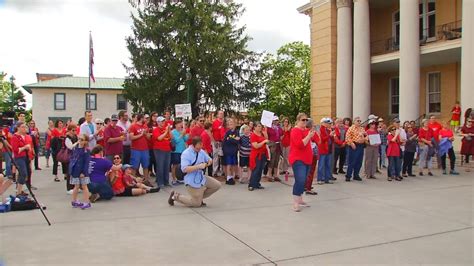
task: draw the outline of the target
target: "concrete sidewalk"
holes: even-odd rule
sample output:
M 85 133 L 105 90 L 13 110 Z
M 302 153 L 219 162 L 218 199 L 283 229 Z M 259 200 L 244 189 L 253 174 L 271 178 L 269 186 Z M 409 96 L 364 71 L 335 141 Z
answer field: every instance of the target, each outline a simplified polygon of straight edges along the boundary
M 53 182 L 50 167 L 34 173 L 34 184 L 40 189 L 36 191 L 37 198 L 48 207 L 46 212 L 53 225 L 48 227 L 39 211 L 12 212 L 0 215 L 0 264 L 9 265 L 143 265 L 190 264 L 213 265 L 234 264 L 263 264 L 360 265 L 377 264 L 390 265 L 413 264 L 473 265 L 473 212 L 473 172 L 466 173 L 462 168 L 459 176 L 444 176 L 437 170 L 434 177 L 429 176 L 408 178 L 401 182 L 387 182 L 384 175 L 377 175 L 378 179 L 346 183 L 340 175 L 334 185 L 315 186 L 319 196 L 305 196 L 311 207 L 297 214 L 291 210 L 291 185 L 276 183 L 264 183 L 265 190 L 249 192 L 246 185 L 225 186 L 206 202 L 209 207 L 194 209 L 179 206 L 169 207 L 167 201 L 170 190 L 135 198 L 115 198 L 109 202 L 98 202 L 89 210 L 71 209 L 70 196 L 65 194 L 65 184 Z M 178 190 L 184 192 L 182 185 Z

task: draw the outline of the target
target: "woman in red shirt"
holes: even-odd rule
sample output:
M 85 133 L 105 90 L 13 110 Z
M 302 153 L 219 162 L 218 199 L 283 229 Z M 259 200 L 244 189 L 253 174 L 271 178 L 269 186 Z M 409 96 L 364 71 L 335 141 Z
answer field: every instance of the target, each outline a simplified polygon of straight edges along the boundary
M 434 147 L 432 142 L 434 137 L 433 132 L 430 128 L 428 120 L 424 119 L 422 122 L 422 128 L 419 129 L 419 159 L 420 157 L 419 166 L 419 175 L 421 176 L 425 175 L 423 173 L 424 166 L 428 168 L 428 175 L 433 176 L 431 171 L 432 167 L 432 161 L 431 159 L 434 153 Z
M 400 132 L 396 130 L 395 126 L 390 126 L 388 129 L 389 134 L 387 136 L 387 157 L 389 161 L 388 174 L 388 181 L 392 181 L 392 179 L 399 181 L 401 181 L 400 172 L 401 171 L 400 166 L 400 138 L 398 134 Z
M 53 161 L 53 167 L 52 172 L 54 177 L 54 181 L 56 182 L 60 182 L 60 180 L 57 175 L 57 174 L 59 163 L 56 156 L 61 149 L 64 144 L 64 141 L 66 133 L 66 129 L 63 125 L 63 121 L 58 119 L 55 123 L 55 127 L 51 132 L 51 150 Z M 65 164 L 61 164 L 62 168 L 62 171 L 64 175 L 64 179 L 66 180 L 66 175 L 68 174 L 68 170 Z
M 288 173 L 289 164 L 288 159 L 290 143 L 290 139 L 291 125 L 288 118 L 286 117 L 284 118 L 283 119 L 283 126 L 282 128 L 283 132 L 283 136 L 281 142 L 282 155 L 281 168 L 282 172 L 287 175 Z
M 466 121 L 465 125 L 462 127 L 461 131 L 462 141 L 461 150 L 461 154 L 465 156 L 465 163 L 469 163 L 469 157 L 473 155 L 474 155 L 474 119 L 469 117 L 464 121 Z
M 31 173 L 30 162 L 28 153 L 33 149 L 27 140 L 27 132 L 28 128 L 26 124 L 22 122 L 17 122 L 17 132 L 12 136 L 11 143 L 14 160 L 18 168 L 17 191 L 17 196 L 22 195 L 27 195 L 27 193 L 23 192 L 23 186 L 25 183 L 27 178 L 31 178 Z
M 304 191 L 305 182 L 312 162 L 313 155 L 310 141 L 313 137 L 315 133 L 314 129 L 306 129 L 306 125 L 308 118 L 306 114 L 300 112 L 296 119 L 296 126 L 291 130 L 290 137 L 290 144 L 289 161 L 292 166 L 295 180 L 293 188 L 293 193 L 294 201 L 293 210 L 297 212 L 301 211 L 300 206 L 308 206 L 303 200 L 302 195 Z
M 248 187 L 249 191 L 253 191 L 255 189 L 262 189 L 264 188 L 260 183 L 261 178 L 264 167 L 268 157 L 268 152 L 267 148 L 268 138 L 266 131 L 267 130 L 263 131 L 263 127 L 260 122 L 256 122 L 254 132 L 250 135 L 251 149 L 249 160 L 249 167 L 252 172 L 250 178 Z
M 370 143 L 370 141 L 367 141 L 367 145 L 365 151 L 365 170 L 366 178 L 371 179 L 375 179 L 375 175 L 377 168 L 378 157 L 379 153 L 379 149 L 380 143 Z M 366 132 L 368 136 L 373 135 L 379 135 L 379 133 L 377 129 L 378 125 L 376 121 L 374 120 L 370 120 Z
M 445 175 L 447 174 L 446 163 L 446 157 L 449 156 L 450 162 L 450 174 L 452 175 L 456 175 L 460 174 L 455 170 L 455 164 L 456 158 L 452 144 L 455 140 L 453 131 L 451 129 L 451 124 L 448 120 L 440 131 L 439 133 L 440 139 L 440 148 L 439 148 L 443 173 Z
M 46 167 L 49 168 L 49 160 L 51 153 L 51 145 L 52 131 L 54 128 L 54 122 L 51 120 L 49 120 L 48 123 L 48 128 L 46 132 L 45 152 L 46 163 Z
M 165 122 L 165 118 L 160 115 L 157 119 L 157 127 L 153 131 L 152 140 L 153 138 L 153 149 L 155 157 L 156 164 L 155 168 L 157 172 L 156 173 L 156 181 L 158 186 L 162 187 L 169 186 L 169 171 L 171 156 L 171 131 L 172 127 Z

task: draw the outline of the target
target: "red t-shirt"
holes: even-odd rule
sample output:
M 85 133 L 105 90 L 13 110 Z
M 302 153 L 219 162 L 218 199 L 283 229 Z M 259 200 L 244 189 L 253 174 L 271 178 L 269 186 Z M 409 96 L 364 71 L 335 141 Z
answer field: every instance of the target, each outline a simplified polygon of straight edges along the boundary
M 249 160 L 249 167 L 251 170 L 255 169 L 256 165 L 256 160 L 257 158 L 261 158 L 262 155 L 267 155 L 267 160 L 268 158 L 267 150 L 267 146 L 266 144 L 259 148 L 256 148 L 251 144 L 256 142 L 260 143 L 266 140 L 267 139 L 263 136 L 264 135 L 260 136 L 254 133 L 253 132 L 250 136 L 251 150 Z
M 97 135 L 98 137 L 102 137 L 102 139 L 98 141 L 97 142 L 98 145 L 100 145 L 105 148 L 106 144 L 105 146 L 104 131 L 105 130 L 101 130 L 99 131 L 98 131 Z
M 58 138 L 59 137 L 65 136 L 67 130 L 66 128 L 62 128 L 62 130 L 57 129 L 59 128 L 55 128 L 51 131 L 51 135 L 54 139 L 54 137 Z M 79 133 L 78 134 L 79 136 Z
M 439 139 L 439 132 L 442 128 L 442 126 L 441 124 L 437 122 L 432 122 L 434 123 L 429 123 L 428 127 L 432 130 L 433 136 L 437 142 Z
M 426 131 L 424 128 L 420 128 L 419 130 L 419 134 L 418 134 L 420 142 L 420 144 L 422 139 L 429 141 L 431 141 L 433 136 L 432 130 L 428 128 Z
M 287 131 L 284 131 L 283 129 L 283 137 L 281 141 L 281 145 L 284 147 L 289 147 L 290 145 L 290 133 L 291 129 Z
M 451 120 L 456 121 L 460 121 L 461 112 L 461 108 L 459 105 L 458 107 L 454 106 L 452 109 L 451 114 L 452 112 L 452 116 Z
M 119 141 L 111 143 L 107 142 L 109 138 L 115 138 L 120 137 L 123 133 L 123 129 L 116 125 L 114 129 L 111 124 L 104 130 L 104 139 L 105 145 L 106 155 L 121 155 L 123 151 L 123 142 Z
M 204 127 L 200 126 L 195 126 L 191 129 L 190 134 L 190 139 L 191 139 L 197 136 L 201 136 L 202 132 L 204 132 Z
M 223 120 L 215 119 L 212 126 L 212 131 L 213 137 L 215 141 L 222 142 L 225 134 L 225 129 Z
M 165 121 L 166 125 L 171 126 L 172 130 L 174 127 L 174 121 L 172 120 L 167 120 Z
M 115 195 L 123 193 L 125 189 L 125 185 L 123 181 L 123 172 L 120 170 L 118 170 L 117 177 L 115 181 L 116 182 L 112 184 L 112 189 Z
M 400 151 L 399 138 L 398 136 L 395 142 L 391 141 L 395 138 L 394 137 L 392 134 L 388 134 L 387 137 L 388 142 L 387 151 L 387 156 L 390 157 L 399 157 L 400 155 Z
M 153 141 L 153 149 L 170 152 L 171 150 L 171 145 L 170 140 L 171 142 L 171 135 L 169 130 L 168 132 L 162 140 L 158 140 L 157 138 L 162 135 L 165 131 L 166 129 L 164 128 L 156 127 L 153 131 L 152 137 Z
M 148 142 L 146 137 L 144 133 L 140 138 L 133 140 L 132 141 L 131 145 L 131 149 L 138 150 L 148 150 Z M 137 123 L 135 123 L 131 125 L 129 129 L 129 133 L 133 133 L 135 136 L 139 135 L 143 132 L 147 132 L 148 130 L 148 126 L 146 125 L 140 125 Z
M 307 165 L 312 165 L 313 154 L 310 141 L 305 146 L 302 140 L 309 134 L 309 129 L 301 129 L 296 127 L 291 130 L 290 137 L 291 139 L 290 144 L 289 161 L 292 166 L 296 161 L 301 161 Z
M 202 140 L 203 148 L 209 155 L 212 155 L 212 148 L 211 139 L 208 133 L 209 132 L 203 131 L 202 132 L 200 136 Z
M 450 138 L 454 136 L 453 132 L 451 131 L 453 130 L 443 128 L 443 129 L 440 130 L 439 134 L 440 138 Z
M 14 158 L 18 158 L 27 156 L 27 151 L 25 150 L 19 152 L 19 148 L 21 148 L 27 145 L 28 143 L 25 135 L 24 137 L 18 134 L 14 134 L 11 139 L 11 144 Z

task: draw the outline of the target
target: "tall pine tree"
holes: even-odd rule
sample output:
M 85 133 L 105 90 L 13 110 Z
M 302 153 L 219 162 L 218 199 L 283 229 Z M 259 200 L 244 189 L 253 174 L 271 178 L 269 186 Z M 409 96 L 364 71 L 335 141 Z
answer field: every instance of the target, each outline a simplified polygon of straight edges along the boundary
M 125 97 L 130 100 L 136 111 L 145 111 L 155 110 L 159 111 L 178 103 L 186 103 L 189 97 L 192 107 L 194 116 L 204 108 L 227 108 L 246 107 L 250 99 L 256 97 L 257 93 L 250 80 L 258 66 L 258 55 L 246 49 L 249 37 L 244 34 L 245 27 L 237 28 L 236 23 L 243 11 L 242 6 L 231 1 L 220 1 L 188 0 L 176 1 L 169 0 L 165 1 L 150 1 L 140 5 L 134 5 L 137 9 L 137 15 L 133 17 L 133 34 L 127 38 L 127 46 L 131 56 L 132 66 L 125 66 L 128 73 L 125 83 Z M 189 87 L 191 94 L 187 96 Z

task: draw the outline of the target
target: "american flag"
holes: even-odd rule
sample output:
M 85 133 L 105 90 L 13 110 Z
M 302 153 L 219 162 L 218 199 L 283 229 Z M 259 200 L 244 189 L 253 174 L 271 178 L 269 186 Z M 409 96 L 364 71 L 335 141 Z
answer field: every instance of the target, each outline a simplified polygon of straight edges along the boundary
M 89 76 L 92 81 L 95 82 L 95 78 L 93 73 L 94 57 L 93 43 L 91 33 L 90 34 L 90 43 L 89 60 Z

